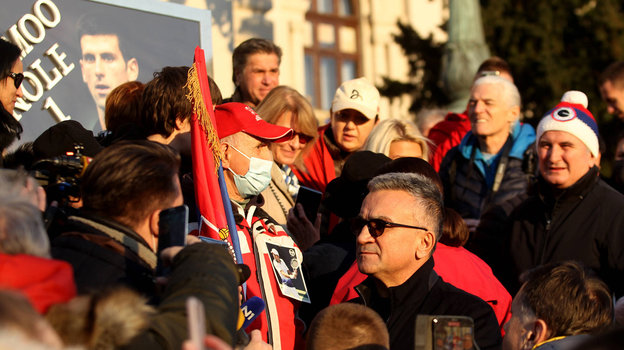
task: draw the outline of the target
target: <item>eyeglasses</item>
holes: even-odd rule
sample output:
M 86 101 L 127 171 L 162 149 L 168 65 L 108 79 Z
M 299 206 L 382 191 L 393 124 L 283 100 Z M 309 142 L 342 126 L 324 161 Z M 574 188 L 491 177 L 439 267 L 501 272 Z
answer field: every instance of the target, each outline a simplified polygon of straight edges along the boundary
M 11 72 L 9 75 L 9 77 L 13 78 L 14 82 L 14 85 L 16 89 L 20 89 L 19 88 L 24 78 L 24 74 L 22 73 L 17 73 Z
M 402 224 L 389 222 L 381 219 L 365 219 L 361 217 L 357 217 L 353 219 L 351 226 L 354 234 L 358 235 L 361 231 L 364 226 L 367 226 L 369 233 L 372 237 L 376 238 L 382 235 L 386 228 L 390 228 L 399 227 L 415 229 L 426 231 L 429 229 L 421 227 Z

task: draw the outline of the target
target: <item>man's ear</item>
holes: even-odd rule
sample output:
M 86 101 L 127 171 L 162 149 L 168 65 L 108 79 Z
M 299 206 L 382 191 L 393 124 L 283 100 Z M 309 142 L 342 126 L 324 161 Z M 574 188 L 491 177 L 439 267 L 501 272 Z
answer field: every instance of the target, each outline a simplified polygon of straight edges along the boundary
M 190 117 L 186 118 L 180 117 L 176 117 L 175 121 L 176 125 L 176 129 L 183 132 L 186 131 L 190 131 Z
M 128 81 L 134 81 L 138 78 L 139 72 L 139 67 L 138 62 L 136 58 L 132 58 L 127 61 L 127 66 L 126 68 L 128 77 Z
M 531 322 L 526 334 L 527 345 L 528 349 L 531 349 L 549 339 L 550 339 L 550 334 L 549 336 L 550 331 L 547 325 L 544 320 L 540 319 L 536 319 Z
M 427 258 L 430 254 L 436 242 L 434 233 L 428 231 L 426 232 L 421 232 L 417 237 L 416 245 L 417 243 L 416 252 L 416 259 L 423 259 Z
M 229 152 L 227 152 L 229 145 L 225 143 L 221 142 L 220 144 L 220 148 L 222 155 L 223 153 L 222 164 L 223 168 L 227 169 L 229 168 L 230 158 Z
M 152 212 L 149 217 L 149 224 L 150 232 L 156 237 L 160 236 L 159 235 L 159 218 L 160 212 L 163 210 L 159 209 L 152 211 Z
M 519 119 L 520 113 L 520 107 L 518 106 L 513 106 L 509 111 L 508 116 L 508 120 L 511 124 L 512 123 Z

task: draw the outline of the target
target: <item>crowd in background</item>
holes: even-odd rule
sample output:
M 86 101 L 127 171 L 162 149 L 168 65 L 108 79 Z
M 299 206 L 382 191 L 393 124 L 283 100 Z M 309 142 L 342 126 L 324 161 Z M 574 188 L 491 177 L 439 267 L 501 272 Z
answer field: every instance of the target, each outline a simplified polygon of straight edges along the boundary
M 194 103 L 186 97 L 191 67 L 163 67 L 150 82 L 127 81 L 107 90 L 94 83 L 94 102 L 104 95 L 102 132 L 95 134 L 73 119 L 55 124 L 32 142 L 18 144 L 22 127 L 12 115 L 24 78 L 19 46 L 0 39 L 0 147 L 3 151 L 0 173 L 0 349 L 154 349 L 471 349 L 624 349 L 624 314 L 619 300 L 624 294 L 624 139 L 605 145 L 590 107 L 606 102 L 609 112 L 624 120 L 624 61 L 608 66 L 597 83 L 605 101 L 589 101 L 583 91 L 561 91 L 561 101 L 544 114 L 536 128 L 522 121 L 522 100 L 510 67 L 501 57 L 484 60 L 475 75 L 466 109 L 461 114 L 440 110 L 422 111 L 414 121 L 379 114 L 380 91 L 364 77 L 342 82 L 334 94 L 328 122 L 320 124 L 309 101 L 295 89 L 278 84 L 282 49 L 268 40 L 254 38 L 241 43 L 233 52 L 234 95 L 224 100 L 216 83 L 208 76 L 214 113 L 214 147 L 221 158 L 223 183 L 230 200 L 240 247 L 238 259 L 228 237 L 205 233 L 213 228 L 199 214 L 201 199 L 193 133 Z M 601 154 L 607 149 L 616 149 L 612 176 L 604 180 L 600 172 Z M 164 246 L 171 229 L 168 220 L 185 228 L 186 242 Z M 186 308 L 189 298 L 200 301 L 199 318 Z M 93 72 L 95 81 L 112 72 Z M 114 33 L 89 33 L 110 39 Z M 182 222 L 175 215 L 186 205 Z

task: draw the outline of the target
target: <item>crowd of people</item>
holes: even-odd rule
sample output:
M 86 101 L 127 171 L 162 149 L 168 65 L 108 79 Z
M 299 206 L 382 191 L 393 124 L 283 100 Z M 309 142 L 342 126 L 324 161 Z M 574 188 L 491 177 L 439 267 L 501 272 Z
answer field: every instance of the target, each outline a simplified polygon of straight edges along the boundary
M 192 141 L 194 106 L 186 87 L 191 67 L 163 67 L 150 82 L 125 81 L 97 100 L 102 131 L 96 134 L 74 120 L 59 122 L 32 141 L 11 148 L 23 130 L 12 114 L 24 79 L 19 47 L 0 38 L 0 147 L 3 151 L 0 173 L 0 348 L 31 349 L 387 349 L 624 349 L 624 280 L 624 154 L 624 141 L 604 146 L 586 95 L 580 91 L 562 91 L 562 101 L 544 113 L 536 128 L 522 121 L 522 100 L 508 64 L 496 56 L 484 61 L 476 73 L 464 113 L 421 113 L 422 120 L 408 121 L 379 114 L 380 92 L 366 77 L 345 81 L 335 91 L 328 122 L 321 126 L 309 101 L 295 89 L 278 84 L 282 49 L 268 40 L 254 38 L 241 43 L 233 52 L 234 95 L 224 100 L 216 83 L 208 76 L 214 113 L 215 147 L 223 167 L 222 180 L 232 208 L 241 257 L 236 258 L 226 232 L 220 240 L 203 236 L 194 160 L 197 152 Z M 608 66 L 598 83 L 609 112 L 624 120 L 624 62 Z M 617 150 L 612 179 L 603 180 L 599 162 L 606 146 Z M 175 227 L 183 229 L 185 244 L 168 244 Z

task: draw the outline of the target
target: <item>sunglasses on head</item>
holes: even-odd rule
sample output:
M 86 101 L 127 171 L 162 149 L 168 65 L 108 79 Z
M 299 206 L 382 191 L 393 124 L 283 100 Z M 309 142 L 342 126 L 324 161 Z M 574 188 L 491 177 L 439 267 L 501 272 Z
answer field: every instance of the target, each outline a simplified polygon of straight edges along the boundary
M 364 226 L 367 226 L 369 233 L 372 237 L 376 238 L 382 235 L 386 228 L 390 228 L 399 227 L 415 229 L 426 231 L 428 231 L 428 229 L 421 227 L 390 222 L 380 219 L 376 218 L 372 219 L 365 219 L 358 216 L 352 220 L 352 230 L 354 234 L 359 235 Z
M 14 80 L 14 85 L 16 89 L 20 89 L 19 88 L 24 78 L 24 74 L 22 73 L 16 73 L 12 72 L 8 75 Z

